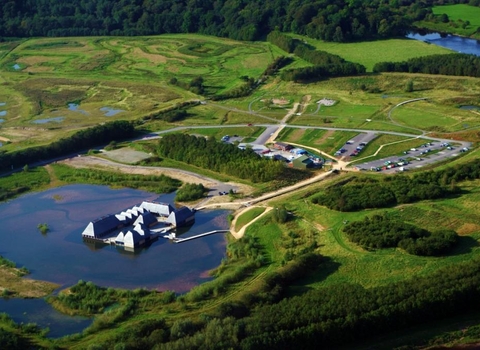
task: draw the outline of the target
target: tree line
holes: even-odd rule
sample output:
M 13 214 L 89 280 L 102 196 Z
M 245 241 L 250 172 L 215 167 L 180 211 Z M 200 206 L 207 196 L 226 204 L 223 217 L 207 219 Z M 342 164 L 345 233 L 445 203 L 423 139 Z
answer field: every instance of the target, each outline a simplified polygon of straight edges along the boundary
M 200 33 L 241 40 L 259 40 L 274 29 L 305 35 L 322 40 L 339 42 L 392 37 L 405 35 L 414 21 L 421 20 L 432 13 L 430 6 L 437 4 L 444 4 L 444 0 L 423 1 L 415 0 L 406 0 L 391 2 L 380 0 L 357 1 L 341 0 L 325 0 L 312 2 L 308 0 L 255 0 L 247 1 L 231 0 L 220 2 L 212 0 L 196 1 L 154 0 L 147 1 L 131 0 L 83 0 L 79 2 L 74 0 L 18 0 L 16 1 L 4 1 L 1 6 L 0 36 L 17 37 L 47 36 L 51 37 L 112 35 L 119 36 L 149 35 L 167 33 Z M 450 3 L 466 2 L 457 0 Z
M 316 50 L 298 39 L 294 39 L 285 34 L 276 31 L 272 31 L 267 37 L 268 41 L 288 52 L 292 52 L 299 57 L 315 66 L 284 70 L 281 74 L 282 79 L 288 81 L 313 81 L 323 79 L 330 77 L 355 75 L 365 73 L 366 69 L 363 65 L 346 61 L 340 56 L 319 50 Z
M 134 133 L 134 128 L 133 124 L 127 121 L 115 121 L 85 129 L 77 132 L 72 135 L 46 145 L 28 148 L 16 151 L 0 153 L 0 171 L 6 171 L 23 166 L 41 161 L 63 156 L 93 147 L 108 143 L 113 140 L 122 140 L 133 137 Z
M 455 54 L 439 55 L 433 55 L 414 58 L 401 62 L 380 62 L 375 64 L 373 70 L 375 72 L 402 72 L 413 73 L 436 74 L 458 76 L 463 76 L 480 77 L 480 57 L 471 54 L 453 53 Z
M 292 169 L 286 168 L 282 163 L 263 158 L 250 149 L 243 150 L 232 144 L 218 142 L 213 138 L 197 137 L 192 135 L 178 134 L 169 134 L 164 136 L 159 140 L 157 150 L 159 156 L 173 159 L 200 167 L 244 179 L 248 179 L 254 182 L 268 182 L 287 175 Z
M 371 217 L 367 217 L 360 221 L 353 222 L 346 225 L 343 230 L 351 241 L 360 245 L 365 248 L 370 249 L 387 248 L 400 247 L 409 253 L 414 255 L 431 256 L 438 256 L 450 252 L 457 242 L 458 236 L 454 230 L 443 229 L 432 232 L 407 223 L 397 218 L 393 218 L 387 215 L 374 215 Z
M 411 176 L 398 175 L 384 178 L 380 180 L 368 178 L 350 178 L 329 187 L 322 193 L 312 196 L 312 203 L 323 205 L 331 209 L 341 211 L 353 211 L 371 208 L 381 208 L 399 204 L 415 202 L 421 200 L 441 198 L 459 192 L 458 182 L 480 178 L 480 163 L 474 160 L 461 164 L 436 171 L 429 171 Z

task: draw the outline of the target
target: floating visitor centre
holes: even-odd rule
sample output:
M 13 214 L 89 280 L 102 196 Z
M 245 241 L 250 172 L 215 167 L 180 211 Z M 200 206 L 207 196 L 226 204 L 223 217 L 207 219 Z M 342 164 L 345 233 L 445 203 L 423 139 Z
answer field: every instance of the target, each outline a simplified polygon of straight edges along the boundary
M 194 223 L 195 217 L 195 211 L 187 207 L 183 207 L 177 210 L 169 204 L 145 201 L 140 204 L 118 214 L 112 214 L 101 217 L 89 223 L 82 233 L 82 238 L 86 241 L 100 242 L 118 245 L 127 248 L 134 248 L 139 247 L 158 237 L 159 232 L 163 233 L 174 228 L 188 226 Z M 164 223 L 168 228 L 152 231 L 153 227 L 160 223 Z M 127 228 L 126 232 L 122 231 L 123 228 Z

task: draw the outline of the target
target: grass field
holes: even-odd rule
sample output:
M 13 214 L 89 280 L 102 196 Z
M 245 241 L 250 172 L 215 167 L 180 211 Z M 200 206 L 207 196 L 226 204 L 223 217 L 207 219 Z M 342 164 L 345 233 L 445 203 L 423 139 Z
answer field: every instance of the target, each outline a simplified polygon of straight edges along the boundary
M 358 132 L 339 131 L 313 130 L 290 128 L 284 128 L 276 140 L 295 143 L 319 149 L 327 153 L 333 154 L 349 140 L 358 135 Z
M 320 253 L 325 256 L 331 258 L 331 262 L 317 273 L 302 281 L 299 285 L 315 287 L 338 283 L 358 283 L 366 287 L 382 285 L 418 275 L 426 275 L 443 266 L 470 259 L 480 253 L 478 242 L 480 238 L 480 208 L 475 204 L 480 198 L 479 181 L 462 183 L 462 188 L 466 194 L 456 198 L 449 198 L 438 201 L 426 201 L 411 205 L 403 205 L 393 208 L 382 210 L 373 210 L 361 212 L 336 212 L 311 203 L 304 198 L 322 189 L 304 191 L 292 196 L 288 201 L 287 209 L 304 219 L 303 224 L 298 223 L 300 231 L 306 221 L 313 227 L 324 227 L 317 234 L 321 245 Z M 370 216 L 381 212 L 388 212 L 393 215 L 424 228 L 432 230 L 442 227 L 454 228 L 461 236 L 459 244 L 451 254 L 441 258 L 412 256 L 398 249 L 390 249 L 371 251 L 367 251 L 348 241 L 342 231 L 343 223 L 359 220 L 366 216 Z M 279 235 L 272 230 L 260 231 L 269 237 L 261 238 L 269 252 L 278 249 L 271 241 Z
M 237 218 L 236 224 L 235 226 L 235 230 L 238 231 L 248 223 L 260 215 L 264 212 L 266 208 L 260 207 L 255 207 L 245 212 Z
M 447 14 L 449 21 L 447 24 L 440 21 L 434 23 L 426 21 L 421 21 L 414 24 L 419 27 L 444 32 L 452 33 L 467 37 L 480 38 L 480 33 L 477 32 L 477 28 L 480 27 L 480 8 L 476 6 L 472 6 L 465 4 L 458 4 L 452 5 L 433 6 L 432 9 L 433 14 L 439 17 L 443 14 Z M 469 24 L 466 23 L 468 20 Z
M 404 61 L 412 58 L 429 55 L 451 53 L 451 51 L 434 45 L 429 45 L 425 43 L 414 40 L 406 39 L 398 39 L 380 40 L 368 42 L 350 43 L 342 43 L 326 42 L 318 40 L 301 37 L 301 40 L 305 40 L 311 45 L 319 50 L 325 51 L 334 54 L 338 55 L 348 61 L 362 64 L 367 68 L 367 72 L 371 72 L 375 64 L 381 61 L 396 62 Z M 293 34 L 292 37 L 300 37 Z
M 60 134 L 115 119 L 131 120 L 173 106 L 179 102 L 200 97 L 186 90 L 168 83 L 172 77 L 187 85 L 195 77 L 202 76 L 207 94 L 222 93 L 242 84 L 241 76 L 259 77 L 272 59 L 282 53 L 268 43 L 243 43 L 221 38 L 196 35 L 166 35 L 157 37 L 115 38 L 44 38 L 2 43 L 0 47 L 0 69 L 4 83 L 0 87 L 0 99 L 3 123 L 0 135 L 13 141 L 6 149 L 18 148 L 19 144 L 29 139 L 31 145 L 54 139 Z M 223 124 L 259 122 L 263 119 L 254 116 L 211 107 L 193 109 L 195 113 L 181 123 L 196 125 L 202 123 Z

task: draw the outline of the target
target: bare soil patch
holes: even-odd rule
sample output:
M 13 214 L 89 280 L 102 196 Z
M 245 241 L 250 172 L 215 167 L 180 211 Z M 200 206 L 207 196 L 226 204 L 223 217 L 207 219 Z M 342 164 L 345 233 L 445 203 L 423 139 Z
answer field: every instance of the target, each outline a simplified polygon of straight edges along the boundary
M 465 223 L 457 229 L 457 233 L 462 236 L 471 234 L 480 231 L 480 225 L 479 225 L 472 223 Z
M 147 59 L 148 60 L 152 63 L 157 64 L 164 64 L 167 62 L 167 58 L 165 56 L 158 54 L 154 54 L 148 53 L 137 47 L 133 49 L 133 54 L 138 57 Z
M 272 99 L 272 102 L 277 105 L 286 105 L 290 103 L 290 101 L 289 100 L 282 97 L 283 98 L 276 98 Z
M 103 155 L 108 158 L 118 162 L 132 164 L 147 159 L 151 157 L 151 155 L 145 152 L 138 151 L 127 147 L 109 151 L 103 151 Z
M 323 98 L 317 102 L 318 104 L 328 106 L 332 106 L 334 105 L 336 101 L 334 100 L 329 99 L 325 98 Z

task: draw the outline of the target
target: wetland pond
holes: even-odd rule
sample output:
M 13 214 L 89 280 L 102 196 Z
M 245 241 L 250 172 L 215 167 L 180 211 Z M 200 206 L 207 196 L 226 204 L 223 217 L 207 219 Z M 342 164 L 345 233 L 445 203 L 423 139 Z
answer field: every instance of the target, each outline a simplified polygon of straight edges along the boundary
M 155 200 L 173 203 L 174 194 L 164 195 L 160 197 L 156 194 L 130 189 L 112 189 L 106 186 L 86 185 L 70 185 L 36 193 L 31 193 L 8 202 L 0 203 L 0 255 L 30 269 L 29 278 L 57 283 L 63 288 L 73 285 L 79 280 L 90 281 L 100 286 L 132 289 L 139 288 L 162 290 L 172 290 L 179 293 L 185 292 L 202 282 L 210 279 L 208 271 L 218 266 L 225 255 L 226 240 L 223 234 L 216 234 L 179 244 L 174 244 L 162 237 L 148 246 L 131 252 L 110 245 L 86 243 L 82 240 L 81 233 L 89 222 L 101 216 L 122 211 L 146 200 Z M 224 210 L 198 211 L 195 216 L 195 223 L 187 229 L 182 229 L 181 238 L 217 229 L 224 229 L 228 227 L 227 216 L 228 212 Z M 39 232 L 36 226 L 40 223 L 47 223 L 51 231 L 44 235 Z M 28 306 L 31 300 L 19 300 L 14 303 L 30 309 L 38 306 Z M 24 318 L 13 318 L 18 322 L 36 322 L 27 317 L 35 312 L 29 311 Z M 72 317 L 72 321 L 81 328 L 73 331 L 80 331 L 86 326 Z M 0 309 L 3 310 L 12 301 L 0 301 Z

